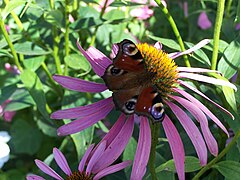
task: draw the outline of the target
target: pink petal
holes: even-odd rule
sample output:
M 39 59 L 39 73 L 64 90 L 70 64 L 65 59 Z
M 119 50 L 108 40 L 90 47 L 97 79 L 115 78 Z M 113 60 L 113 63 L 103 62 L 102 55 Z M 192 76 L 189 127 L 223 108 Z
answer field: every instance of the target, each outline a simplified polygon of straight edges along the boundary
M 84 168 L 86 164 L 86 162 L 94 146 L 94 144 L 92 144 L 92 146 L 91 144 L 85 153 L 82 159 L 79 164 L 78 168 L 79 172 L 83 172 L 84 170 Z
M 65 88 L 75 91 L 84 92 L 88 92 L 93 93 L 102 92 L 108 89 L 104 84 L 87 81 L 77 78 L 69 77 L 67 76 L 55 75 L 54 74 L 53 79 Z
M 111 60 L 105 55 L 100 51 L 97 49 L 93 47 L 89 47 L 86 52 L 92 57 L 92 60 L 93 58 L 95 62 L 100 64 L 102 67 L 106 69 L 111 63 L 112 65 L 112 60 Z
M 140 126 L 140 130 L 138 144 L 134 161 L 132 169 L 131 178 L 133 180 L 137 180 L 142 179 L 145 173 L 147 164 L 149 159 L 150 152 L 151 146 L 151 132 L 148 120 L 146 117 L 141 117 Z
M 179 81 L 181 80 L 177 81 L 182 85 L 190 89 L 201 96 L 206 99 L 219 108 L 227 114 L 233 119 L 234 119 L 234 116 L 227 110 L 218 104 L 213 101 L 204 94 L 197 89 L 193 87 L 187 83 L 183 81 Z M 226 131 L 227 133 L 227 130 Z
M 43 177 L 33 174 L 29 175 L 25 178 L 28 180 L 45 180 Z
M 125 148 L 128 143 L 128 142 L 131 137 L 133 131 L 134 125 L 134 120 L 133 116 L 130 116 L 124 125 L 121 130 L 109 146 L 108 145 L 103 155 L 102 156 L 94 166 L 92 171 L 93 173 L 97 173 L 107 167 L 115 161 L 121 154 Z
M 115 58 L 119 50 L 119 48 L 117 44 L 113 44 L 112 46 L 112 50 L 111 57 L 112 59 Z
M 81 53 L 85 56 L 92 66 L 93 69 L 96 74 L 101 77 L 104 74 L 106 67 L 105 67 L 107 63 L 111 64 L 110 61 L 112 61 L 105 56 L 106 57 L 102 57 L 104 56 L 100 51 L 96 50 L 95 53 L 96 56 L 94 57 L 92 57 L 93 54 L 91 49 L 91 53 L 88 52 L 83 49 L 79 43 L 78 41 L 77 44 L 77 45 Z
M 210 72 L 221 73 L 217 71 L 215 70 L 213 70 L 201 68 L 186 67 L 177 67 L 177 70 L 180 72 Z
M 210 130 L 208 126 L 208 121 L 205 115 L 196 105 L 189 101 L 183 98 L 176 96 L 172 96 L 172 98 L 178 102 L 190 112 L 194 117 L 194 118 L 200 122 L 201 129 L 204 137 L 206 141 L 206 143 L 208 147 L 210 152 L 215 156 L 217 156 L 218 152 L 218 147 L 217 143 Z
M 207 149 L 204 141 L 202 136 L 197 127 L 185 112 L 179 107 L 175 104 L 169 101 L 165 101 L 165 102 L 171 109 L 179 120 L 183 127 L 187 133 L 193 144 L 195 148 L 197 153 L 200 160 L 201 165 L 206 165 L 207 163 Z M 173 99 L 175 98 L 173 97 L 172 97 Z
M 202 14 L 201 12 L 198 18 L 198 25 L 201 29 L 205 30 L 210 28 L 212 25 L 212 24 L 207 15 L 206 12 L 202 12 Z
M 101 178 L 113 173 L 114 173 L 123 169 L 131 164 L 131 163 L 130 159 L 129 161 L 125 161 L 121 163 L 114 165 L 108 167 L 104 169 L 98 173 L 93 177 L 93 180 L 97 180 L 101 179 Z
M 218 118 L 205 106 L 198 100 L 197 99 L 186 92 L 177 88 L 174 89 L 174 90 L 179 93 L 183 95 L 183 96 L 189 100 L 198 107 L 208 116 L 224 131 L 227 135 L 229 137 L 228 131 L 227 130 Z
M 179 180 L 183 180 L 185 179 L 184 166 L 185 156 L 183 144 L 179 134 L 177 131 L 177 130 L 172 122 L 166 114 L 165 117 L 162 123 L 163 125 L 164 130 L 170 146 L 175 164 L 177 173 L 178 174 Z
M 124 125 L 125 124 L 126 116 L 125 114 L 121 113 L 120 117 L 118 119 L 114 124 L 110 130 L 109 131 L 98 144 L 94 149 L 92 152 L 93 153 L 101 142 L 106 141 L 107 143 L 107 145 L 108 147 L 119 133 Z
M 56 148 L 53 149 L 54 158 L 56 162 L 58 165 L 66 175 L 70 176 L 72 173 L 70 168 L 65 157 L 64 156 L 61 151 L 60 151 Z
M 115 106 L 113 105 L 108 105 L 110 106 L 106 106 L 103 108 L 97 110 L 99 110 L 97 113 L 93 114 L 90 116 L 88 116 L 78 119 L 75 120 L 58 128 L 57 133 L 58 131 L 58 136 L 63 136 L 76 133 L 87 128 L 91 126 L 100 120 L 106 117 L 112 109 Z
M 71 119 L 83 117 L 89 116 L 98 112 L 100 107 L 100 109 L 106 106 L 113 104 L 112 97 L 109 98 L 105 99 L 104 99 L 92 104 L 83 106 L 77 107 L 61 110 L 59 110 L 51 114 L 51 118 L 54 119 Z
M 106 141 L 103 141 L 98 147 L 95 151 L 93 155 L 92 155 L 90 160 L 87 166 L 86 171 L 87 174 L 91 174 L 91 171 L 93 167 L 95 164 L 103 154 L 106 147 Z
M 58 180 L 62 180 L 64 179 L 60 176 L 51 168 L 43 162 L 39 160 L 35 160 L 36 165 L 38 166 L 40 170 L 54 178 Z
M 189 73 L 185 73 L 181 72 L 182 73 L 178 73 L 179 77 L 182 78 L 186 78 L 199 81 L 208 83 L 218 85 L 227 86 L 235 90 L 236 92 L 237 90 L 237 89 L 235 85 L 227 81 L 221 80 L 223 79 L 218 79 L 211 77 L 206 76 L 198 74 Z
M 210 42 L 210 41 L 209 39 L 205 39 L 199 42 L 199 43 L 187 50 L 183 52 L 179 52 L 171 53 L 168 55 L 170 58 L 174 59 L 180 56 L 187 54 L 189 54 L 201 48 Z
M 160 42 L 156 42 L 154 45 L 155 48 L 159 50 L 162 50 L 162 44 Z

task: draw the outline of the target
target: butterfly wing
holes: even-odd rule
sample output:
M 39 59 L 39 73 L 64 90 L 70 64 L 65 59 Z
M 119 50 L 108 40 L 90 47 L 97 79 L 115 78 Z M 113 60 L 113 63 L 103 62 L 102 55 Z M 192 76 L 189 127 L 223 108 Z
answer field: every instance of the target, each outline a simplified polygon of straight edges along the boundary
M 141 86 L 126 90 L 121 90 L 114 92 L 113 93 L 113 99 L 117 109 L 120 110 L 126 114 L 133 114 L 135 113 L 139 115 L 143 115 L 148 117 L 154 121 L 152 122 L 159 122 L 163 120 L 165 115 L 164 107 L 162 101 L 161 97 L 157 90 L 152 86 L 147 87 Z
M 104 74 L 102 77 L 105 82 L 105 83 L 109 89 L 113 91 L 116 90 L 125 89 L 129 89 L 133 88 L 137 86 L 143 82 L 145 78 L 145 76 L 139 76 L 142 74 L 146 74 L 145 71 L 144 66 L 143 59 L 141 54 L 134 43 L 132 41 L 128 40 L 123 40 L 122 42 L 118 43 L 118 49 L 119 47 L 118 53 L 114 59 L 113 60 L 113 64 L 109 65 Z
M 165 115 L 164 107 L 162 101 L 161 95 L 160 95 L 155 87 L 151 86 L 150 87 L 144 88 L 139 95 L 137 99 L 135 108 L 135 112 L 140 115 L 144 115 L 152 119 L 154 123 L 155 122 L 158 122 L 163 120 Z

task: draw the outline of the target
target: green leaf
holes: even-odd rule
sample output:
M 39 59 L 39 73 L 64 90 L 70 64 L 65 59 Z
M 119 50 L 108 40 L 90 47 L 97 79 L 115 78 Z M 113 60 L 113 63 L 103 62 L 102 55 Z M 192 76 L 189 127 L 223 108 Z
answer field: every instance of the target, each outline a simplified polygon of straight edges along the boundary
M 45 119 L 49 120 L 49 116 L 47 111 L 46 108 L 46 100 L 45 95 L 43 90 L 43 86 L 39 78 L 36 73 L 35 73 L 30 70 L 24 70 L 20 75 L 20 77 L 25 86 L 29 92 L 33 99 L 37 105 L 38 109 Z
M 191 156 L 186 156 L 185 159 L 185 172 L 193 172 L 198 170 L 201 169 L 200 163 L 198 158 Z M 176 172 L 175 163 L 174 165 L 174 160 L 172 159 L 163 164 L 159 166 L 155 169 L 157 173 L 164 170 L 169 171 Z
M 51 51 L 46 51 L 40 47 L 36 45 L 31 42 L 24 42 L 22 43 L 18 43 L 14 44 L 14 47 L 17 53 L 25 55 L 45 55 L 51 53 Z
M 41 145 L 42 139 L 42 135 L 40 131 L 35 127 L 32 127 L 30 124 L 23 120 L 19 119 L 16 122 L 15 120 L 12 126 L 10 131 L 11 133 L 11 139 L 9 143 L 12 145 L 14 153 L 26 153 L 32 155 L 36 153 L 40 147 Z
M 60 28 L 63 27 L 63 15 L 61 11 L 59 10 L 54 10 L 44 13 L 44 19 L 49 23 L 55 25 Z
M 83 70 L 87 72 L 88 72 L 92 69 L 91 68 L 90 64 L 83 55 L 77 54 L 71 54 L 67 56 L 64 59 L 64 60 L 68 66 L 76 70 L 82 69 Z
M 227 86 L 221 86 L 223 92 L 226 100 L 231 107 L 235 112 L 237 112 L 237 108 L 235 96 L 234 91 L 233 89 Z M 224 77 L 218 74 L 212 73 L 211 74 L 212 76 L 218 79 L 221 79 L 227 81 L 229 80 Z
M 226 49 L 223 54 L 223 55 L 219 61 L 217 69 L 222 73 L 223 73 L 226 78 L 228 79 L 232 77 L 237 71 L 240 66 L 240 37 L 238 37 L 238 38 L 231 42 L 229 46 Z
M 10 111 L 15 111 L 23 109 L 33 105 L 35 105 L 35 103 L 32 98 L 29 94 L 25 89 L 17 89 L 13 94 L 11 97 L 11 99 L 10 103 L 8 103 L 5 109 L 5 110 Z
M 10 0 L 12 1 L 8 1 L 10 2 L 6 5 L 1 14 L 2 18 L 2 20 L 5 20 L 9 13 L 15 9 L 23 5 L 28 1 L 26 0 Z
M 217 169 L 224 177 L 232 179 L 238 179 L 240 176 L 240 164 L 239 162 L 231 161 L 222 161 L 218 163 L 213 166 L 212 167 Z
M 16 91 L 17 87 L 16 84 L 11 84 L 11 85 L 3 87 L 4 88 L 0 89 L 0 104 L 1 104 L 5 101 L 10 98 L 12 94 Z
M 47 124 L 46 122 L 41 121 L 37 121 L 37 124 L 40 130 L 45 134 L 51 137 L 57 137 L 57 131 L 55 126 L 54 128 L 51 124 Z
M 44 62 L 45 58 L 45 56 L 40 56 L 36 57 L 30 58 L 24 60 L 23 63 L 26 68 L 30 70 L 35 71 L 41 66 L 42 62 Z
M 87 29 L 91 27 L 98 26 L 104 23 L 103 22 L 101 19 L 97 18 L 97 19 L 93 17 L 87 17 L 76 21 L 69 26 L 75 30 L 86 29 Z
M 12 34 L 10 35 L 9 36 L 9 37 L 12 43 L 16 42 L 17 41 L 22 38 L 22 35 L 20 34 Z M 1 49 L 5 47 L 9 45 L 8 44 L 5 38 L 4 38 L 0 40 L 0 49 Z

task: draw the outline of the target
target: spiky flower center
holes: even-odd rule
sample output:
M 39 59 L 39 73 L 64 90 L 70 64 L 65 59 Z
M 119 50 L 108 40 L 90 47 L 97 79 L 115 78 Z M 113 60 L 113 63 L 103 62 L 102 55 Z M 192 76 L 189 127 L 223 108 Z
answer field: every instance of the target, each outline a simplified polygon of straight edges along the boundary
M 66 180 L 92 180 L 91 176 L 87 174 L 84 172 L 75 171 L 70 175 L 72 176 L 67 177 Z
M 174 61 L 170 58 L 169 58 L 167 53 L 166 53 L 161 50 L 156 49 L 155 47 L 151 46 L 146 43 L 142 43 L 144 44 L 137 44 L 137 47 L 141 54 L 144 60 L 145 65 L 147 70 L 147 72 L 155 74 L 154 75 L 154 76 L 151 80 L 153 84 L 155 84 L 158 88 L 159 92 L 162 96 L 166 96 L 168 94 L 172 92 L 172 88 L 178 77 L 177 66 Z

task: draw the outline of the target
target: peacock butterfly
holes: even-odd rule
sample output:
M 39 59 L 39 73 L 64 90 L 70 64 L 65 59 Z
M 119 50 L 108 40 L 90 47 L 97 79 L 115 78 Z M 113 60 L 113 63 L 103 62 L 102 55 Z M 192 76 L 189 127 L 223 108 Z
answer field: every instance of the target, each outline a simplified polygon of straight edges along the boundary
M 156 86 L 152 83 L 150 79 L 154 77 L 154 73 L 150 72 L 146 70 L 143 58 L 140 52 L 135 44 L 131 41 L 126 39 L 117 44 L 119 49 L 117 54 L 115 58 L 113 59 L 113 63 L 108 66 L 103 76 L 102 77 L 106 85 L 113 93 L 112 95 L 114 103 L 117 109 L 128 115 L 136 113 L 138 115 L 143 115 L 153 120 L 153 122 L 158 122 L 163 120 L 165 114 L 161 96 Z

